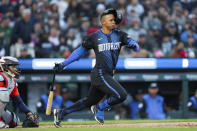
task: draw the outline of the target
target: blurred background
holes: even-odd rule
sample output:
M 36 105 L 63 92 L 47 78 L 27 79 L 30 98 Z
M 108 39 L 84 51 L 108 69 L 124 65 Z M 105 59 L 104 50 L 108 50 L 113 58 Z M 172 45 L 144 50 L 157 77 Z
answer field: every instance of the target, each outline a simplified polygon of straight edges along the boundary
M 126 48 L 122 48 L 115 78 L 123 85 L 128 92 L 129 96 L 127 100 L 122 104 L 115 107 L 109 112 L 105 113 L 107 119 L 166 119 L 189 118 L 197 118 L 197 58 L 197 0 L 0 0 L 0 57 L 9 55 L 19 58 L 21 63 L 22 73 L 18 81 L 20 93 L 23 99 L 32 111 L 39 112 L 41 120 L 50 120 L 44 115 L 48 96 L 48 91 L 52 78 L 52 67 L 54 62 L 61 62 L 64 58 L 68 58 L 72 51 L 78 47 L 86 36 L 100 29 L 99 17 L 106 8 L 115 8 L 124 15 L 124 19 L 118 28 L 127 33 L 140 44 L 141 48 L 140 52 L 133 52 Z M 90 78 L 89 73 L 95 62 L 94 59 L 95 56 L 93 51 L 89 51 L 89 53 L 81 60 L 70 65 L 67 70 L 61 73 L 57 74 L 55 87 L 56 89 L 56 96 L 53 103 L 53 108 L 60 108 L 69 106 L 74 102 L 86 96 L 90 83 Z M 67 120 L 91 120 L 93 117 L 88 109 L 81 112 L 74 113 L 65 118 Z M 15 111 L 20 113 L 14 104 L 8 106 Z M 152 110 L 149 105 L 154 105 Z M 153 96 L 153 100 L 147 96 Z

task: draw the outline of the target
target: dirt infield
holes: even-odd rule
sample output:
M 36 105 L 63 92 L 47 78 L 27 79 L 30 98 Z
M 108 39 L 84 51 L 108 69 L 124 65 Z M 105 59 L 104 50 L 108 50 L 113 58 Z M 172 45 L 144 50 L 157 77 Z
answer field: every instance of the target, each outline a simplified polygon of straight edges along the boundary
M 107 124 L 101 125 L 97 124 L 83 125 L 62 125 L 62 128 L 102 128 L 117 127 L 197 127 L 197 122 L 168 122 L 166 123 L 139 123 L 123 124 L 125 123 L 117 124 Z M 42 125 L 38 128 L 56 128 L 52 125 Z

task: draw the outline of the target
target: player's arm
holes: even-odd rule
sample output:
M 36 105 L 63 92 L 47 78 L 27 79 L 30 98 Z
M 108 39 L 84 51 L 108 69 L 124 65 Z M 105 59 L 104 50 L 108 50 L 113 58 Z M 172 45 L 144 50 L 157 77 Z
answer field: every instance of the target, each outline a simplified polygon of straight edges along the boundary
M 65 61 L 61 63 L 65 66 L 67 66 L 73 62 L 77 60 L 78 60 L 87 53 L 87 50 L 86 49 L 82 47 L 82 44 L 81 46 L 77 48 L 77 49 L 73 51 L 69 58 L 64 60 Z
M 21 97 L 20 96 L 19 94 L 18 96 L 16 96 L 12 97 L 14 103 L 19 107 L 20 111 L 24 112 L 25 114 L 29 114 L 27 113 L 31 112 L 28 108 L 24 103 Z
M 19 94 L 17 87 L 16 85 L 10 95 L 10 96 L 13 100 L 14 104 L 18 106 L 20 110 L 21 111 L 25 113 L 26 114 L 30 112 L 31 112 L 28 108 L 24 103 L 22 99 Z
M 146 103 L 144 99 L 142 102 L 140 102 L 138 106 L 139 110 L 139 114 L 140 118 L 148 118 L 146 111 Z
M 123 45 L 127 46 L 129 48 L 133 49 L 135 51 L 139 51 L 140 49 L 140 47 L 138 43 L 132 39 L 131 38 L 128 34 L 124 32 L 120 32 L 121 34 L 122 41 Z
M 78 60 L 87 53 L 87 50 L 81 46 L 79 47 L 73 51 L 71 55 L 61 63 L 57 64 L 54 68 L 55 70 L 61 72 L 64 68 L 65 67 L 72 63 L 73 62 Z
M 81 46 L 74 50 L 70 56 L 68 56 L 70 57 L 66 59 L 61 63 L 57 64 L 54 68 L 55 70 L 60 72 L 67 66 L 73 62 L 78 60 L 86 54 L 89 49 L 93 48 L 93 42 L 91 42 L 91 36 L 87 37 L 85 37 L 87 38 L 83 41 Z
M 194 103 L 190 100 L 187 105 L 189 109 L 189 111 L 197 112 L 197 108 L 195 108 Z

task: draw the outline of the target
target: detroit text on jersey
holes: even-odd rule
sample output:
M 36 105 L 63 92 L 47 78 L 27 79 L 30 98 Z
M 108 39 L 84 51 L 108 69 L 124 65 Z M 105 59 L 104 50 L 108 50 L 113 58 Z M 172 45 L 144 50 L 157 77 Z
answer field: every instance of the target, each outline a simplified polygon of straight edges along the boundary
M 110 50 L 119 50 L 120 48 L 120 43 L 122 42 L 117 42 L 113 43 L 109 43 L 99 44 L 98 47 L 99 52 Z

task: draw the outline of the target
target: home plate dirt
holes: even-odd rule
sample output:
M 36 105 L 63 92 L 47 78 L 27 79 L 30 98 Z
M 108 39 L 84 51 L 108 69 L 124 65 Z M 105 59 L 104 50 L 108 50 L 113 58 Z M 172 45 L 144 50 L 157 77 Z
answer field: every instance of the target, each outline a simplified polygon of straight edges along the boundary
M 107 124 L 101 125 L 97 124 L 83 125 L 62 125 L 62 128 L 106 128 L 113 127 L 111 128 L 116 127 L 197 127 L 197 122 L 168 122 L 166 123 L 139 123 L 123 124 L 125 123 L 117 124 Z M 43 125 L 38 128 L 56 128 L 52 125 Z

